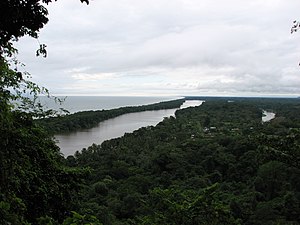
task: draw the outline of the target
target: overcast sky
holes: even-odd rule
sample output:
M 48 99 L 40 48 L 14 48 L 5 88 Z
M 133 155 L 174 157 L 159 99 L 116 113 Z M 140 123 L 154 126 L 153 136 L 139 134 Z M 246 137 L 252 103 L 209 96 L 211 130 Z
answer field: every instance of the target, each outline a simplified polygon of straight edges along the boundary
M 50 90 L 53 94 L 64 95 L 109 95 L 172 96 L 195 95 L 248 96 L 300 96 L 300 33 L 289 34 L 293 20 L 299 19 L 300 0 L 253 0 L 249 1 L 237 0 L 91 0 L 89 5 L 81 4 L 79 0 L 60 0 L 49 5 L 49 23 L 41 30 L 39 42 L 47 44 L 48 58 L 34 56 L 39 43 L 33 38 L 22 38 L 17 45 L 19 49 L 19 59 L 26 64 L 26 70 L 31 73 L 34 81 Z

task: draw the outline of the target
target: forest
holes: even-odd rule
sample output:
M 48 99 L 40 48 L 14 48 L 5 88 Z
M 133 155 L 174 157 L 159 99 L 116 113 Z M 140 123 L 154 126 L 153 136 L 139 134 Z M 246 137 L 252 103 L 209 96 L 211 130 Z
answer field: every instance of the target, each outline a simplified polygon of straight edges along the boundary
M 18 52 L 14 44 L 20 37 L 27 36 L 37 39 L 40 31 L 48 21 L 47 5 L 56 1 L 48 0 L 0 0 L 0 225 L 7 225 L 144 225 L 195 225 L 239 225 L 296 225 L 300 223 L 300 98 L 263 98 L 199 97 L 191 96 L 175 101 L 137 107 L 126 107 L 110 110 L 82 112 L 61 116 L 52 111 L 45 111 L 38 101 L 38 96 L 43 94 L 51 98 L 49 91 L 31 81 L 31 75 L 19 68 L 23 66 L 16 57 Z M 200 99 L 206 101 L 200 106 L 177 110 L 174 117 L 166 118 L 156 126 L 143 127 L 122 137 L 106 141 L 99 145 L 94 144 L 77 152 L 72 156 L 64 158 L 52 135 L 57 132 L 67 132 L 83 128 L 93 127 L 103 120 L 121 115 L 125 113 L 168 108 L 178 108 L 184 100 Z M 275 113 L 275 118 L 267 122 L 262 122 L 263 110 Z M 46 45 L 37 41 L 39 47 L 35 55 L 47 56 Z M 79 1 L 88 4 L 88 0 Z
M 13 177 L 6 177 L 11 202 L 2 200 L 0 206 L 3 224 L 158 224 L 283 224 L 300 224 L 300 218 L 300 113 L 300 99 L 295 99 L 186 97 L 186 99 L 201 99 L 206 101 L 200 106 L 177 110 L 174 117 L 166 118 L 156 126 L 143 127 L 131 133 L 127 133 L 122 137 L 106 141 L 100 145 L 94 145 L 76 152 L 74 156 L 61 157 L 57 146 L 37 121 L 28 120 L 32 141 L 17 136 L 16 145 L 32 146 L 36 138 L 45 140 L 28 149 L 19 150 L 20 156 L 15 155 L 19 160 L 12 162 L 15 169 Z M 273 111 L 277 116 L 269 122 L 262 122 L 262 110 Z
M 210 98 L 201 106 L 176 111 L 176 118 L 172 117 L 164 120 L 155 127 L 145 127 L 119 138 L 107 141 L 100 145 L 94 145 L 66 158 L 66 162 L 68 166 L 76 168 L 88 168 L 92 171 L 85 180 L 85 184 L 79 195 L 80 204 L 75 208 L 79 213 L 94 215 L 104 224 L 299 224 L 300 220 L 299 208 L 300 186 L 300 155 L 299 151 L 300 131 L 299 99 L 242 99 Z M 272 109 L 276 114 L 276 118 L 267 123 L 262 123 L 262 109 Z

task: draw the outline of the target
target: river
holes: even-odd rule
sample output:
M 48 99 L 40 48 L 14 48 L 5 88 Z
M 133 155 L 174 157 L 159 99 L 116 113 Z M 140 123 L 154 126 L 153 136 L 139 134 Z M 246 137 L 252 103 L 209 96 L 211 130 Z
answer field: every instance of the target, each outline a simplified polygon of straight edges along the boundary
M 142 127 L 150 126 L 154 126 L 163 120 L 164 117 L 174 116 L 177 109 L 170 109 L 166 110 L 146 111 L 143 112 L 130 113 L 119 116 L 99 123 L 98 126 L 90 129 L 84 129 L 74 132 L 67 133 L 65 134 L 55 135 L 55 139 L 57 140 L 57 144 L 60 148 L 64 156 L 73 155 L 77 150 L 81 150 L 93 144 L 101 144 L 103 141 L 123 136 L 125 133 L 129 133 Z M 186 101 L 180 108 L 180 109 L 201 105 L 203 101 L 195 100 Z

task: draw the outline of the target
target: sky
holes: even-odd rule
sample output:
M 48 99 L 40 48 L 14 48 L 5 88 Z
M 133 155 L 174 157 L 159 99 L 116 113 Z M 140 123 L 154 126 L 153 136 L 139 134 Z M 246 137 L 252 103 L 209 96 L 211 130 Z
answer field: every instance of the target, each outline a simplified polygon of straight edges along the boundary
M 290 30 L 294 20 L 299 19 L 300 0 L 253 0 L 249 1 L 233 0 L 91 0 L 89 5 L 83 4 L 78 0 L 61 0 L 48 5 L 49 21 L 41 31 L 38 41 L 32 38 L 21 38 L 16 46 L 19 50 L 19 59 L 26 65 L 25 69 L 32 75 L 32 80 L 40 85 L 48 88 L 52 94 L 61 95 L 139 96 L 290 96 L 300 96 L 300 32 L 291 34 Z M 39 44 L 38 42 L 47 44 L 48 58 L 34 56 Z

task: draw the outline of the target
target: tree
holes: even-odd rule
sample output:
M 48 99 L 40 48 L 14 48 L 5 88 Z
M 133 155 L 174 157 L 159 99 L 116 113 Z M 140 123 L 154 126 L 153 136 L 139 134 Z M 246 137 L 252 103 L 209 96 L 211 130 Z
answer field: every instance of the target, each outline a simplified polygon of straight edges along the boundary
M 36 101 L 38 94 L 44 93 L 49 95 L 48 89 L 40 87 L 29 80 L 30 74 L 18 71 L 17 66 L 21 64 L 13 56 L 18 52 L 13 46 L 13 42 L 26 35 L 37 38 L 40 30 L 48 21 L 48 11 L 42 3 L 49 4 L 53 0 L 1 0 L 0 5 L 0 224 L 25 224 L 29 222 L 36 224 L 39 218 L 52 218 L 57 221 L 62 221 L 68 214 L 69 209 L 81 182 L 81 174 L 85 171 L 67 168 L 64 164 L 64 160 L 51 137 L 35 124 L 33 118 L 46 116 L 54 111 L 44 111 L 42 105 Z M 46 45 L 41 45 L 37 53 L 46 56 Z M 81 0 L 81 2 L 88 2 L 88 0 Z
M 294 20 L 293 23 L 293 25 L 291 29 L 291 33 L 297 32 L 300 27 L 300 22 L 296 20 Z
M 37 39 L 39 30 L 48 22 L 47 14 L 48 16 L 48 11 L 42 3 L 49 4 L 54 0 L 2 0 L 0 3 L 0 54 L 1 56 L 4 52 L 11 51 L 12 47 L 12 42 L 17 40 L 24 35 L 28 35 Z M 89 0 L 79 0 L 82 2 L 89 3 Z M 40 50 L 43 52 L 45 45 L 42 45 Z
M 203 224 L 211 225 L 224 224 L 240 224 L 239 221 L 234 218 L 228 206 L 218 199 L 217 192 L 218 185 L 216 184 L 206 188 L 199 193 L 189 190 L 182 190 L 174 188 L 162 190 L 161 188 L 156 188 L 150 192 L 150 196 L 149 215 L 138 218 L 140 224 L 170 224 L 174 225 L 178 224 L 182 225 Z
M 296 20 L 294 20 L 293 23 L 291 30 L 291 34 L 293 34 L 293 33 L 298 31 L 300 27 L 300 22 Z M 299 65 L 300 67 L 300 62 Z
M 47 88 L 42 88 L 35 84 L 29 81 L 30 77 L 28 73 L 18 71 L 17 67 L 20 63 L 16 59 L 11 57 L 17 53 L 17 49 L 13 48 L 13 42 L 26 35 L 30 36 L 34 38 L 38 38 L 38 34 L 40 30 L 48 21 L 48 12 L 44 5 L 52 2 L 54 0 L 2 0 L 0 3 L 0 75 L 0 97 L 1 107 L 3 110 L 5 103 L 10 107 L 14 107 L 8 102 L 13 101 L 20 100 L 23 104 L 21 108 L 27 111 L 30 109 L 40 109 L 41 104 L 36 104 L 36 95 L 43 93 L 49 95 Z M 41 43 L 37 51 L 37 55 L 41 55 L 46 56 L 46 45 Z M 24 97 L 24 94 L 33 95 L 33 98 L 28 98 Z M 82 2 L 89 3 L 89 0 L 79 0 Z

